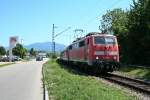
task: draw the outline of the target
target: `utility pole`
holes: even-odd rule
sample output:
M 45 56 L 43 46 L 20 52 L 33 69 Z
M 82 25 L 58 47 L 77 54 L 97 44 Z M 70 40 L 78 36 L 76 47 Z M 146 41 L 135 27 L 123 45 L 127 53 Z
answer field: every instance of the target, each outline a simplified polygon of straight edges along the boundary
M 52 52 L 55 56 L 55 38 L 54 40 L 55 32 L 55 27 L 53 23 L 52 34 Z
M 69 27 L 61 32 L 55 35 L 55 29 L 56 27 L 53 23 L 52 34 L 52 52 L 55 57 L 55 38 L 65 32 L 69 30 L 70 29 L 72 28 L 70 27 Z

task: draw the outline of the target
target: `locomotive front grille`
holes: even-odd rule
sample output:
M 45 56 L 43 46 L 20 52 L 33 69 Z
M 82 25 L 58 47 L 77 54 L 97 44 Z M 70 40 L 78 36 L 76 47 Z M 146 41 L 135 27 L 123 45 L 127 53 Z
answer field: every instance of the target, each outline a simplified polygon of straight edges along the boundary
M 118 55 L 118 52 L 116 51 L 95 51 L 95 55 L 114 55 L 112 56 L 117 55 Z
M 106 51 L 106 53 L 105 51 L 106 55 L 118 55 L 118 52 L 116 51 Z
M 95 51 L 95 55 L 105 55 L 105 52 L 103 51 Z

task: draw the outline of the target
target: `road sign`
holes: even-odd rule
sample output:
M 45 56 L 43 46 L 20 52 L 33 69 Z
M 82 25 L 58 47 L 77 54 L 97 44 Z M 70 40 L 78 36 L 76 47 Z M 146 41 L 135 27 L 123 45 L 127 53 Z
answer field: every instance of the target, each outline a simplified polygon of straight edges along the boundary
M 10 37 L 9 42 L 9 46 L 12 48 L 16 46 L 14 45 L 16 45 L 18 41 L 18 37 L 16 36 L 12 37 Z
M 13 57 L 12 50 L 16 45 L 18 42 L 18 37 L 16 36 L 12 36 L 14 37 L 10 37 L 9 40 L 9 61 L 11 62 Z

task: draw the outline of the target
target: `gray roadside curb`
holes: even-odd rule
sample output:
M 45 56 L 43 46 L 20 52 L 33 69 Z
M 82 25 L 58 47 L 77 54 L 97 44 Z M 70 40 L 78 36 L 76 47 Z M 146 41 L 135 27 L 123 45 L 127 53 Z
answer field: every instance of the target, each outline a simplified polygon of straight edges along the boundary
M 48 90 L 47 90 L 45 78 L 44 73 L 44 69 L 43 71 L 44 67 L 42 65 L 42 71 L 43 83 L 43 93 L 44 91 L 43 96 L 43 100 L 49 100 Z
M 45 80 L 43 71 L 43 67 L 42 66 L 42 71 L 43 83 L 43 100 L 49 100 L 48 91 L 45 84 Z
M 46 87 L 47 86 L 44 86 L 45 90 L 44 88 L 44 100 L 49 100 L 48 91 Z

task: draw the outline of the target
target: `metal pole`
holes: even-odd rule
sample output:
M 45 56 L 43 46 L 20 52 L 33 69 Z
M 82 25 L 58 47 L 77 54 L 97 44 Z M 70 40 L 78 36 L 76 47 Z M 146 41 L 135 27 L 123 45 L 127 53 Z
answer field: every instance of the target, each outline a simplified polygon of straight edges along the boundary
M 55 40 L 54 42 L 54 57 L 55 55 Z
M 13 57 L 12 52 L 12 47 L 10 45 L 9 50 L 9 62 L 12 62 L 12 55 Z
M 54 29 L 55 27 L 53 23 L 52 35 L 52 52 L 55 56 L 55 41 L 54 37 L 55 35 L 55 30 Z
M 55 28 L 57 28 L 53 23 L 52 36 L 52 52 L 55 57 L 55 52 L 56 54 L 55 49 L 55 44 L 56 46 L 55 42 L 55 38 L 65 32 L 69 30 L 70 29 L 72 28 L 70 27 L 69 27 L 63 31 L 55 35 Z

